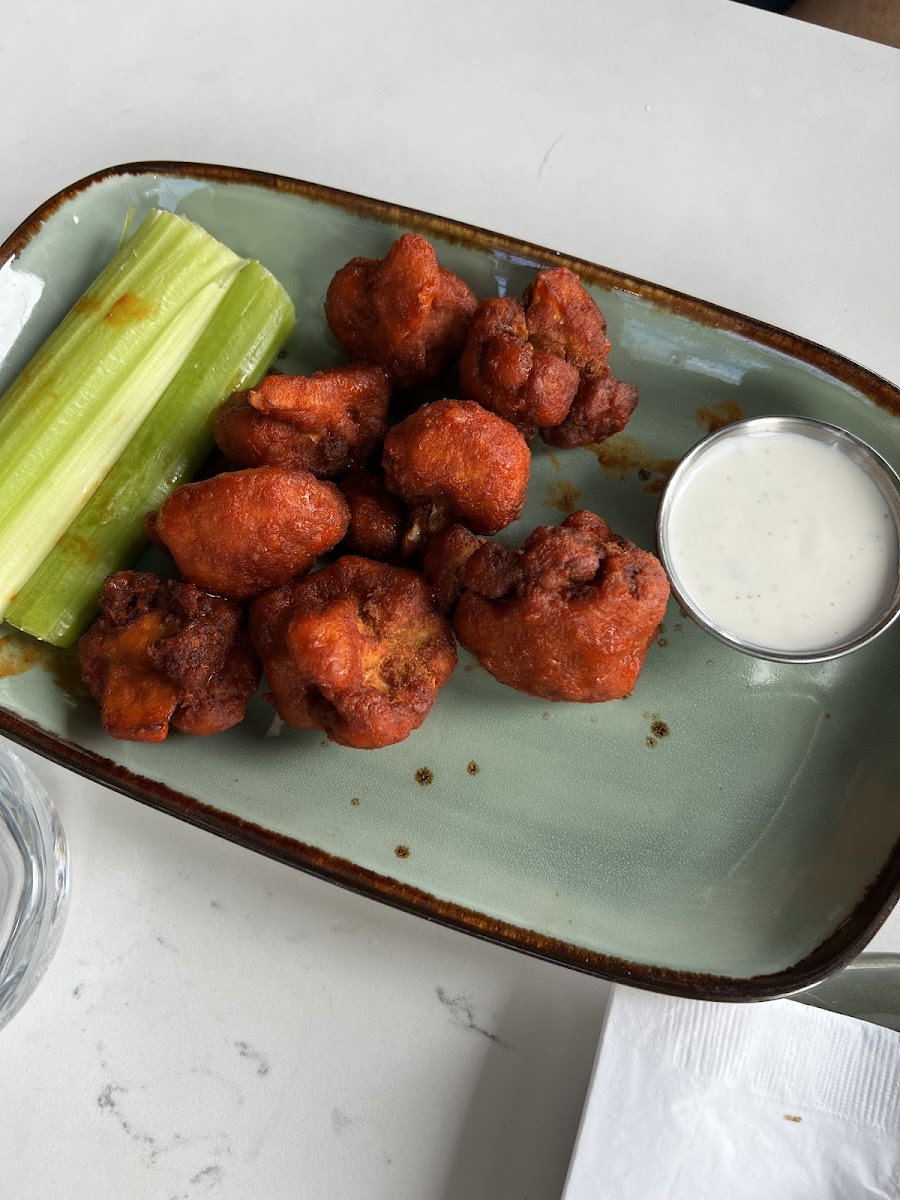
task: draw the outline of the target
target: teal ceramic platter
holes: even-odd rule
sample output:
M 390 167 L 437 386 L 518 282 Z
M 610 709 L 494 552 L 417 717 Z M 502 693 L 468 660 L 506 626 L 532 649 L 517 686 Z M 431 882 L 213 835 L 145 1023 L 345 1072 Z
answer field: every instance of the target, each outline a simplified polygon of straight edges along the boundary
M 339 748 L 314 732 L 284 729 L 259 697 L 241 726 L 209 740 L 174 735 L 158 746 L 115 742 L 102 733 L 94 706 L 78 696 L 70 658 L 0 629 L 0 732 L 104 784 L 288 863 L 432 919 L 606 978 L 691 996 L 747 1001 L 790 993 L 826 977 L 860 952 L 898 897 L 900 882 L 900 624 L 854 655 L 816 665 L 777 665 L 731 652 L 684 617 L 673 601 L 632 697 L 604 705 L 551 704 L 502 687 L 465 654 L 424 726 L 400 745 L 372 753 Z M 584 506 L 607 518 L 614 530 L 651 549 L 658 496 L 676 462 L 710 427 L 743 416 L 798 412 L 850 429 L 900 468 L 900 393 L 884 381 L 819 347 L 737 315 L 599 267 L 430 216 L 288 179 L 222 167 L 151 162 L 106 170 L 67 189 L 43 205 L 0 247 L 0 393 L 115 251 L 128 213 L 160 206 L 184 213 L 243 255 L 261 259 L 293 294 L 300 320 L 281 368 L 306 371 L 341 360 L 321 312 L 325 289 L 334 271 L 354 255 L 381 256 L 400 230 L 418 229 L 435 243 L 441 263 L 464 277 L 480 296 L 521 292 L 538 265 L 572 265 L 607 315 L 615 373 L 638 386 L 641 400 L 626 432 L 597 448 L 554 453 L 537 441 L 527 510 L 500 538 L 517 545 L 531 528 Z

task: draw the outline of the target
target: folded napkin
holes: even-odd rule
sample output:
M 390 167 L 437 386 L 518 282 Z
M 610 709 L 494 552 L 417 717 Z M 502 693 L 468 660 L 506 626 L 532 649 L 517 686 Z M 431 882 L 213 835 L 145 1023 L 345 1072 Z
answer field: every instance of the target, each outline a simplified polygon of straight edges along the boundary
M 691 1001 L 615 986 L 612 993 L 562 1200 L 897 1200 L 900 1196 L 900 1033 L 786 1000 L 744 1005 Z

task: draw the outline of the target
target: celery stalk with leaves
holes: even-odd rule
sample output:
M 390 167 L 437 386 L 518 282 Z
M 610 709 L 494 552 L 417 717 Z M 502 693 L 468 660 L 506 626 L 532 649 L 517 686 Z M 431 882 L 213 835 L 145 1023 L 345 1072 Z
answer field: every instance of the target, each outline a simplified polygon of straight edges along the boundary
M 193 363 L 197 380 L 213 364 L 191 357 L 247 263 L 189 220 L 157 209 L 145 219 L 0 400 L 0 619 L 24 597 L 25 585 L 72 526 L 181 371 Z M 64 610 L 69 600 L 51 581 L 44 596 L 44 621 L 49 631 L 55 622 L 47 615 L 54 606 Z M 294 319 L 289 300 L 277 284 L 272 302 L 283 318 Z M 59 574 L 59 589 L 69 587 L 72 578 Z M 126 491 L 132 484 L 120 475 L 117 489 Z M 256 344 L 247 330 L 246 345 Z
M 282 286 L 257 262 L 248 262 L 237 274 L 221 304 L 182 367 L 90 500 L 7 610 L 7 621 L 21 630 L 58 645 L 71 645 L 93 616 L 99 591 L 106 576 L 133 563 L 145 545 L 144 516 L 158 507 L 174 488 L 189 480 L 212 449 L 211 414 L 230 393 L 255 385 L 294 327 L 294 311 Z

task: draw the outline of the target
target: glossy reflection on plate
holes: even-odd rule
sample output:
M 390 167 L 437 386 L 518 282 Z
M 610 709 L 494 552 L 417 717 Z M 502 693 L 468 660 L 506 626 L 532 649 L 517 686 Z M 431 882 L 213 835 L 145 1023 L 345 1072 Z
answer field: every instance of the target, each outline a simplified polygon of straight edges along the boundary
M 863 646 L 879 635 L 900 615 L 900 479 L 887 462 L 858 437 L 829 423 L 795 416 L 773 416 L 735 422 L 702 440 L 682 460 L 666 488 L 657 517 L 657 544 L 675 594 L 694 619 L 723 642 L 747 654 L 780 662 L 816 662 L 839 657 Z

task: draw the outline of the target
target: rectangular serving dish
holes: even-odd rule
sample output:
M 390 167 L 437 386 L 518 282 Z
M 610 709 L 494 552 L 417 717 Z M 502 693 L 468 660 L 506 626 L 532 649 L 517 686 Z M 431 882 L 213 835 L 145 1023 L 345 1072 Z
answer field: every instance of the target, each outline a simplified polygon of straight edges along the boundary
M 700 998 L 753 1000 L 791 993 L 826 977 L 861 950 L 900 895 L 900 623 L 872 645 L 842 660 L 807 666 L 780 666 L 731 653 L 686 619 L 673 602 L 632 697 L 603 706 L 552 704 L 502 687 L 465 654 L 424 727 L 398 746 L 370 753 L 336 747 L 318 733 L 283 728 L 259 696 L 240 727 L 208 740 L 174 735 L 158 746 L 114 742 L 99 727 L 95 707 L 79 695 L 72 657 L 0 629 L 0 732 L 77 772 L 255 850 L 428 918 L 605 978 Z M 400 230 L 415 229 L 434 241 L 441 263 L 464 277 L 480 296 L 521 292 L 539 265 L 568 265 L 578 272 L 607 316 L 615 372 L 639 387 L 641 402 L 626 432 L 599 447 L 554 453 L 537 440 L 528 503 L 521 520 L 499 536 L 513 546 L 531 529 L 583 506 L 602 514 L 616 531 L 651 549 L 658 496 L 677 460 L 711 427 L 742 416 L 799 412 L 847 427 L 900 466 L 900 391 L 824 348 L 741 316 L 601 267 L 447 220 L 283 177 L 199 163 L 138 163 L 112 168 L 83 179 L 42 204 L 0 248 L 0 394 L 116 249 L 129 209 L 169 208 L 193 218 L 240 254 L 260 259 L 290 290 L 300 317 L 282 369 L 315 370 L 341 359 L 322 312 L 325 287 L 336 269 L 354 255 L 381 256 Z

